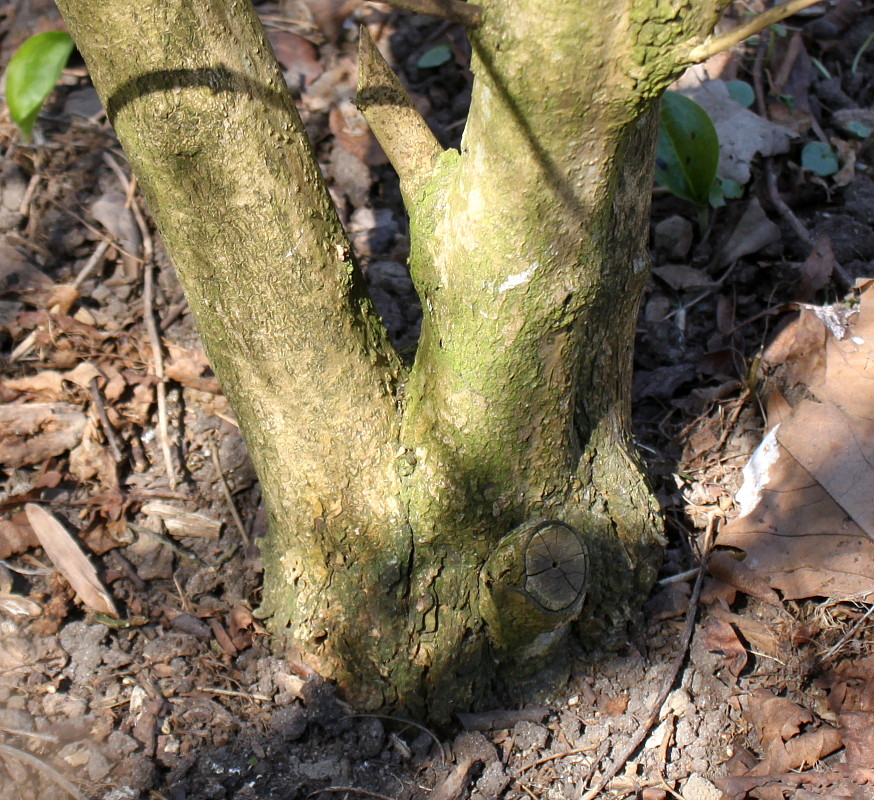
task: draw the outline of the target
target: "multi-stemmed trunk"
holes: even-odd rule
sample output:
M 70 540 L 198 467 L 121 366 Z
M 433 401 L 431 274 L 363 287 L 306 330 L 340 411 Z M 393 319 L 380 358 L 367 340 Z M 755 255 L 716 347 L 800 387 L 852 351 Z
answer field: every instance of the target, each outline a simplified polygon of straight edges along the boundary
M 571 628 L 589 639 L 622 625 L 654 579 L 661 544 L 658 516 L 629 436 L 629 387 L 635 315 L 648 270 L 647 225 L 659 93 L 711 29 L 725 0 L 687 0 L 679 11 L 652 0 L 485 0 L 481 25 L 472 32 L 474 92 L 461 150 L 442 150 L 369 39 L 362 33 L 359 104 L 397 170 L 410 221 L 412 275 L 424 312 L 415 363 L 407 368 L 393 350 L 377 318 L 295 109 L 253 9 L 242 0 L 58 0 L 136 175 L 186 291 L 209 357 L 241 423 L 269 511 L 263 606 L 278 646 L 336 680 L 364 707 L 395 706 L 440 720 L 553 656 Z

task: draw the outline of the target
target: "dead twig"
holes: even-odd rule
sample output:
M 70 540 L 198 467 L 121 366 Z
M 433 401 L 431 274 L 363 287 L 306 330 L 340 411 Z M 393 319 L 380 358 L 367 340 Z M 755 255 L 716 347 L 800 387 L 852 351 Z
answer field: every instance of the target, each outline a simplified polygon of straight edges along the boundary
M 196 690 L 205 693 L 209 693 L 221 696 L 234 697 L 242 698 L 250 701 L 257 700 L 263 702 L 271 702 L 272 698 L 261 694 L 247 692 L 234 690 L 223 689 L 215 687 L 195 686 Z
M 250 547 L 250 540 L 241 517 L 236 507 L 234 500 L 223 471 L 218 454 L 218 444 L 211 449 L 211 456 L 219 481 L 221 487 L 236 527 L 241 535 L 246 548 Z
M 576 748 L 542 757 L 519 768 L 520 774 L 542 764 L 568 756 L 581 754 L 596 749 L 598 745 L 590 745 L 582 747 Z
M 126 193 L 126 205 L 132 212 L 140 232 L 143 244 L 142 260 L 144 264 L 143 299 L 143 316 L 151 346 L 155 377 L 158 379 L 156 393 L 158 416 L 158 434 L 169 485 L 171 489 L 175 489 L 179 482 L 172 454 L 168 423 L 166 381 L 160 336 L 154 313 L 154 266 L 153 259 L 154 251 L 152 238 L 142 213 L 133 196 L 135 189 L 134 181 L 128 179 L 114 158 L 108 153 L 104 153 L 104 161 L 114 171 Z
M 109 240 L 104 239 L 98 246 L 90 258 L 77 275 L 72 284 L 77 289 L 103 261 L 106 253 L 111 244 Z
M 92 401 L 97 412 L 101 426 L 114 459 L 116 463 L 120 463 L 124 457 L 118 445 L 113 429 L 106 413 L 104 402 L 98 386 L 98 380 L 95 376 L 89 383 Z
M 710 517 L 704 537 L 700 568 L 689 603 L 685 624 L 680 639 L 678 650 L 656 698 L 647 716 L 623 749 L 595 786 L 582 795 L 581 800 L 593 800 L 598 797 L 610 781 L 616 776 L 647 736 L 652 726 L 658 718 L 662 707 L 671 691 L 685 659 L 695 626 L 698 603 L 706 570 L 706 563 L 712 544 L 717 516 L 714 512 Z
M 849 630 L 845 632 L 837 642 L 819 658 L 819 663 L 824 663 L 833 658 L 848 640 L 850 640 L 871 616 L 874 611 L 874 603 L 868 607 L 866 612 L 857 620 Z
M 84 795 L 52 765 L 38 757 L 28 752 L 6 744 L 0 743 L 0 753 L 27 764 L 41 772 L 59 787 L 65 791 L 76 800 L 85 800 Z
M 155 321 L 153 305 L 154 301 L 153 274 L 153 266 L 149 260 L 144 269 L 143 314 L 152 351 L 152 358 L 154 366 L 154 374 L 158 380 L 156 394 L 158 413 L 158 431 L 169 484 L 171 490 L 175 489 L 178 483 L 170 445 L 167 406 L 166 382 L 160 338 Z

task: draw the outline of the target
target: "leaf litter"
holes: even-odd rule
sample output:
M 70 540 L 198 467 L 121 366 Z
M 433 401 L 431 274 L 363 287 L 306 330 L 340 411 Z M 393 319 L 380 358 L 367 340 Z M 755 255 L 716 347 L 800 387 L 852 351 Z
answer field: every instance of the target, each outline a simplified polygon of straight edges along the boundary
M 611 796 L 707 798 L 871 796 L 871 581 L 851 548 L 867 546 L 867 426 L 861 389 L 847 398 L 840 383 L 866 375 L 853 338 L 868 301 L 854 314 L 818 304 L 834 289 L 838 267 L 863 277 L 874 252 L 867 237 L 874 184 L 859 167 L 871 153 L 847 126 L 873 98 L 849 68 L 869 31 L 829 12 L 825 34 L 776 43 L 768 67 L 778 86 L 798 94 L 794 107 L 772 95 L 767 116 L 725 105 L 732 133 L 758 131 L 755 143 L 724 136 L 721 164 L 739 164 L 747 196 L 716 213 L 711 237 L 703 240 L 680 201 L 656 196 L 653 244 L 655 272 L 638 326 L 635 426 L 665 509 L 672 540 L 644 624 L 618 635 L 619 649 L 581 654 L 563 689 L 532 703 L 463 719 L 467 732 L 428 733 L 397 719 L 351 716 L 338 693 L 302 664 L 272 656 L 256 615 L 260 561 L 252 542 L 264 528 L 264 511 L 238 429 L 206 361 L 176 279 L 157 239 L 154 298 L 143 308 L 139 199 L 123 168 L 112 169 L 103 155 L 118 152 L 80 68 L 66 71 L 40 149 L 14 148 L 11 131 L 0 122 L 4 156 L 0 197 L 0 346 L 11 355 L 0 381 L 0 560 L 0 799 L 30 800 L 58 790 L 39 760 L 89 798 L 287 798 L 362 792 L 399 799 L 429 796 L 482 798 L 579 797 L 614 768 Z M 405 348 L 417 340 L 418 303 L 404 267 L 408 245 L 395 182 L 353 108 L 355 25 L 362 22 L 402 69 L 413 97 L 444 145 L 457 146 L 471 76 L 454 62 L 466 50 L 462 33 L 439 22 L 354 3 L 284 2 L 260 10 L 392 339 Z M 712 552 L 703 582 L 702 613 L 681 672 L 640 749 L 622 756 L 662 689 L 688 610 L 702 531 L 734 515 L 740 466 L 776 422 L 771 448 L 800 467 L 798 493 L 817 488 L 823 501 L 774 511 L 835 523 L 835 506 L 845 525 L 769 542 L 768 561 L 740 560 L 741 548 Z M 805 208 L 810 241 L 796 238 L 761 187 L 761 156 L 780 159 L 781 191 L 793 206 Z M 36 538 L 25 508 L 46 512 L 93 570 L 62 554 L 54 564 Z M 842 167 L 825 179 L 801 170 L 801 149 L 819 124 Z M 52 4 L 17 11 L 6 46 L 22 35 L 55 26 Z M 732 54 L 709 77 L 754 81 L 754 67 Z M 164 361 L 167 426 L 156 419 L 155 347 Z M 757 361 L 754 355 L 798 300 L 809 305 Z M 173 489 L 162 466 L 161 438 L 166 436 L 182 479 Z M 123 613 L 118 619 L 94 616 L 81 601 L 109 600 Z M 434 67 L 421 67 L 422 56 L 449 41 L 452 58 Z M 807 70 L 807 49 L 841 77 L 836 81 Z M 144 312 L 157 318 L 157 341 L 141 325 Z M 743 522 L 729 522 L 716 537 L 721 547 Z M 819 407 L 829 408 L 825 419 L 803 417 Z M 819 114 L 806 92 L 827 106 Z M 841 434 L 844 450 L 828 447 Z

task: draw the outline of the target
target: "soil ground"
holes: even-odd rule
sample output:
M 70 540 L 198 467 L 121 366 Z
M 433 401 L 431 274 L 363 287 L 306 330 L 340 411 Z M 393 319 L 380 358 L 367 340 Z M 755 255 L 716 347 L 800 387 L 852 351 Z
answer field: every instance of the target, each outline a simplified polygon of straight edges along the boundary
M 756 368 L 762 348 L 797 311 L 796 301 L 828 303 L 851 295 L 849 283 L 872 274 L 874 205 L 870 138 L 848 136 L 837 112 L 871 109 L 874 19 L 857 4 L 838 3 L 830 12 L 799 20 L 734 54 L 725 74 L 763 85 L 768 113 L 798 132 L 787 153 L 755 161 L 743 197 L 716 211 L 706 239 L 695 227 L 695 208 L 657 189 L 654 196 L 652 251 L 655 272 L 640 312 L 634 385 L 635 431 L 664 508 L 670 541 L 659 581 L 629 639 L 612 652 L 579 648 L 570 676 L 533 705 L 459 717 L 457 730 L 434 732 L 392 716 L 356 714 L 330 685 L 301 665 L 274 657 L 256 615 L 261 568 L 256 542 L 264 523 L 258 487 L 233 417 L 206 363 L 172 267 L 141 208 L 129 171 L 80 63 L 74 60 L 42 116 L 35 144 L 22 144 L 5 114 L 0 124 L 0 256 L 0 351 L 4 355 L 0 400 L 7 409 L 44 402 L 60 430 L 78 430 L 75 447 L 50 436 L 0 466 L 0 800 L 33 800 L 64 795 L 110 800 L 291 800 L 295 798 L 580 798 L 617 762 L 619 767 L 603 796 L 703 800 L 738 798 L 874 797 L 874 777 L 864 761 L 874 753 L 874 630 L 868 621 L 872 599 L 818 598 L 785 602 L 714 567 L 693 592 L 707 540 L 734 514 L 742 467 L 759 442 L 765 425 Z M 406 229 L 396 181 L 353 109 L 356 25 L 364 23 L 387 51 L 444 146 L 458 146 L 471 83 L 463 32 L 442 22 L 373 5 L 258 5 L 386 324 L 399 348 L 414 346 L 420 309 L 405 269 Z M 74 531 L 127 622 L 122 626 L 85 611 L 33 539 L 22 505 L 37 500 Z M 26 32 L 60 26 L 49 7 L 5 6 L 4 62 Z M 836 143 L 842 172 L 820 178 L 800 166 L 801 147 L 819 132 Z M 166 425 L 157 416 L 158 379 L 147 319 L 156 319 L 166 379 Z M 146 292 L 140 252 L 152 240 L 155 286 Z M 811 246 L 826 236 L 832 252 L 825 269 L 810 262 Z M 772 76 L 782 68 L 795 85 L 778 100 Z M 166 435 L 176 478 L 170 476 L 162 450 Z M 629 754 L 627 745 L 644 725 L 648 732 Z M 796 30 L 803 56 L 788 54 Z M 850 734 L 848 696 L 859 726 Z M 768 191 L 768 170 L 777 175 L 776 194 Z

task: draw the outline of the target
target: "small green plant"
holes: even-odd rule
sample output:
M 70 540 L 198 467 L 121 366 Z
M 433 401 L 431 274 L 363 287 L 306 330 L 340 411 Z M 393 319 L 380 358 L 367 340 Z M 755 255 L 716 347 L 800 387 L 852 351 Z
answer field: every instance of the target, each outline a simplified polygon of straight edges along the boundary
M 69 34 L 59 31 L 51 31 L 31 36 L 20 45 L 9 62 L 6 75 L 6 100 L 12 120 L 19 129 L 24 140 L 29 141 L 39 112 L 44 102 L 55 86 L 73 48 L 73 42 Z
M 416 63 L 417 67 L 422 68 L 434 68 L 442 65 L 448 62 L 452 57 L 452 52 L 449 46 L 445 44 L 439 44 L 424 52 L 418 59 Z
M 746 108 L 750 108 L 755 101 L 755 95 L 753 87 L 747 81 L 735 80 L 726 81 L 726 87 L 731 98 L 742 105 Z
M 719 154 L 718 136 L 712 121 L 706 111 L 695 102 L 677 92 L 667 91 L 663 99 L 656 157 L 656 180 L 675 195 L 691 202 L 697 207 L 699 225 L 702 233 L 707 230 L 709 222 L 709 205 L 718 206 L 724 204 L 725 191 L 716 177 Z
M 827 177 L 835 174 L 839 168 L 839 164 L 837 156 L 830 146 L 820 141 L 813 141 L 806 143 L 801 152 L 801 162 L 803 169 L 808 170 L 821 177 Z

